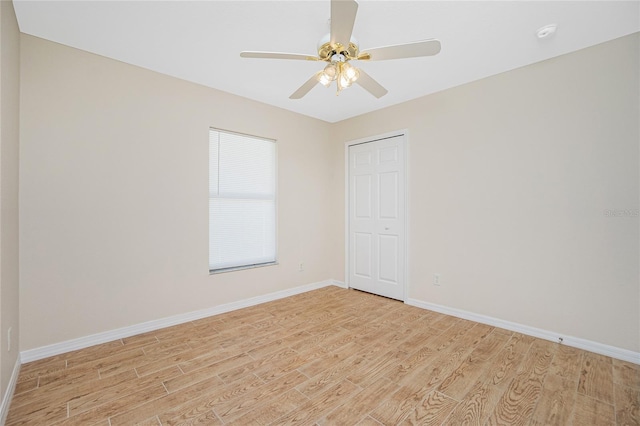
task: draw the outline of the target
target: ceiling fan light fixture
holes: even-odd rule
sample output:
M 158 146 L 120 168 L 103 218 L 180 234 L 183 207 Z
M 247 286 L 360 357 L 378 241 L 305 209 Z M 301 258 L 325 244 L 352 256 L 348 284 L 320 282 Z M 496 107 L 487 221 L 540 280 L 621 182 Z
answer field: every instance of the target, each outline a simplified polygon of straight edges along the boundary
M 330 81 L 335 81 L 338 76 L 338 71 L 337 67 L 334 63 L 330 63 L 324 68 L 323 73 Z
M 359 77 L 359 73 L 358 69 L 352 66 L 348 63 L 344 63 L 342 69 L 342 73 L 350 83 L 350 84 L 355 82 L 358 78 Z
M 319 83 L 326 87 L 329 87 L 332 81 L 324 72 L 319 72 L 317 75 L 317 79 Z
M 352 83 L 346 76 L 342 74 L 339 79 L 340 85 L 339 85 L 341 89 L 350 87 Z
M 337 76 L 336 80 L 337 90 L 336 94 L 338 94 L 344 89 L 349 87 L 357 80 L 360 75 L 360 73 L 358 69 L 352 66 L 347 62 L 336 62 Z

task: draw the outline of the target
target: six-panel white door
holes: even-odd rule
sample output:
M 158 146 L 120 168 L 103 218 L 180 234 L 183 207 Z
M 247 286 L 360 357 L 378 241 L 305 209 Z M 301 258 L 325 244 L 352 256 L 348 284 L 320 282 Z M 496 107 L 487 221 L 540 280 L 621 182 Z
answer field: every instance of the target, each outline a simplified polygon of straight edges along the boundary
M 390 138 L 349 146 L 348 152 L 349 170 L 349 222 L 348 227 L 349 249 L 349 287 L 404 301 L 405 221 L 405 209 L 404 136 L 396 136 Z

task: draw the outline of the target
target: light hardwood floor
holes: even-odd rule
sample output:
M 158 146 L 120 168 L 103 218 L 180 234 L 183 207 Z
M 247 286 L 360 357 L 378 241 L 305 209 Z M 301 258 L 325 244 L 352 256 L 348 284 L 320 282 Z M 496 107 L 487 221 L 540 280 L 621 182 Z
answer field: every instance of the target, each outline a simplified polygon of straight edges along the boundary
M 228 424 L 393 425 L 400 424 L 617 425 L 640 424 L 640 366 L 497 328 L 428 311 L 358 291 L 329 287 L 284 299 L 72 352 L 23 365 L 8 416 L 7 425 L 127 425 Z

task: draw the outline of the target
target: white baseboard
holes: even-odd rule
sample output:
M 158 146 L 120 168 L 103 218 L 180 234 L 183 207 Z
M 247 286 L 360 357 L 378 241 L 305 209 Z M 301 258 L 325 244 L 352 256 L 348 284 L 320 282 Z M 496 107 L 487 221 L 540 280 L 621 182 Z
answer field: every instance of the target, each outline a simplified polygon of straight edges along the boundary
M 21 352 L 21 361 L 25 363 L 76 350 L 119 339 L 184 323 L 191 321 L 240 309 L 276 300 L 332 285 L 345 288 L 345 284 L 334 280 L 327 280 L 319 282 L 274 292 L 264 295 L 225 304 L 197 311 L 190 312 L 134 325 L 66 341 Z
M 6 390 L 2 399 L 0 407 L 0 425 L 5 425 L 10 406 L 11 401 L 14 394 L 15 389 L 20 370 L 21 362 L 21 357 L 19 353 L 12 372 L 12 374 Z
M 565 345 L 596 353 L 636 364 L 640 364 L 640 353 L 580 338 L 565 335 L 561 333 L 545 330 L 516 323 L 467 311 L 426 302 L 415 299 L 406 299 L 406 304 L 433 311 L 501 328 L 531 336 L 555 342 L 560 342 Z
M 332 285 L 336 286 L 341 288 L 348 289 L 348 287 L 345 282 L 334 280 L 330 280 Z

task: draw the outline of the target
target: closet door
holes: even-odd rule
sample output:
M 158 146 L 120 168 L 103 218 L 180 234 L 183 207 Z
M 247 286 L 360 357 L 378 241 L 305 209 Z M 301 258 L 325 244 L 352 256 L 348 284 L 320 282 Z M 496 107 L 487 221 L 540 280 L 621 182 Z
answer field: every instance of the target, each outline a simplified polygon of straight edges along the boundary
M 349 248 L 349 287 L 404 301 L 405 223 L 405 150 L 404 135 L 349 146 L 349 224 L 348 228 Z

